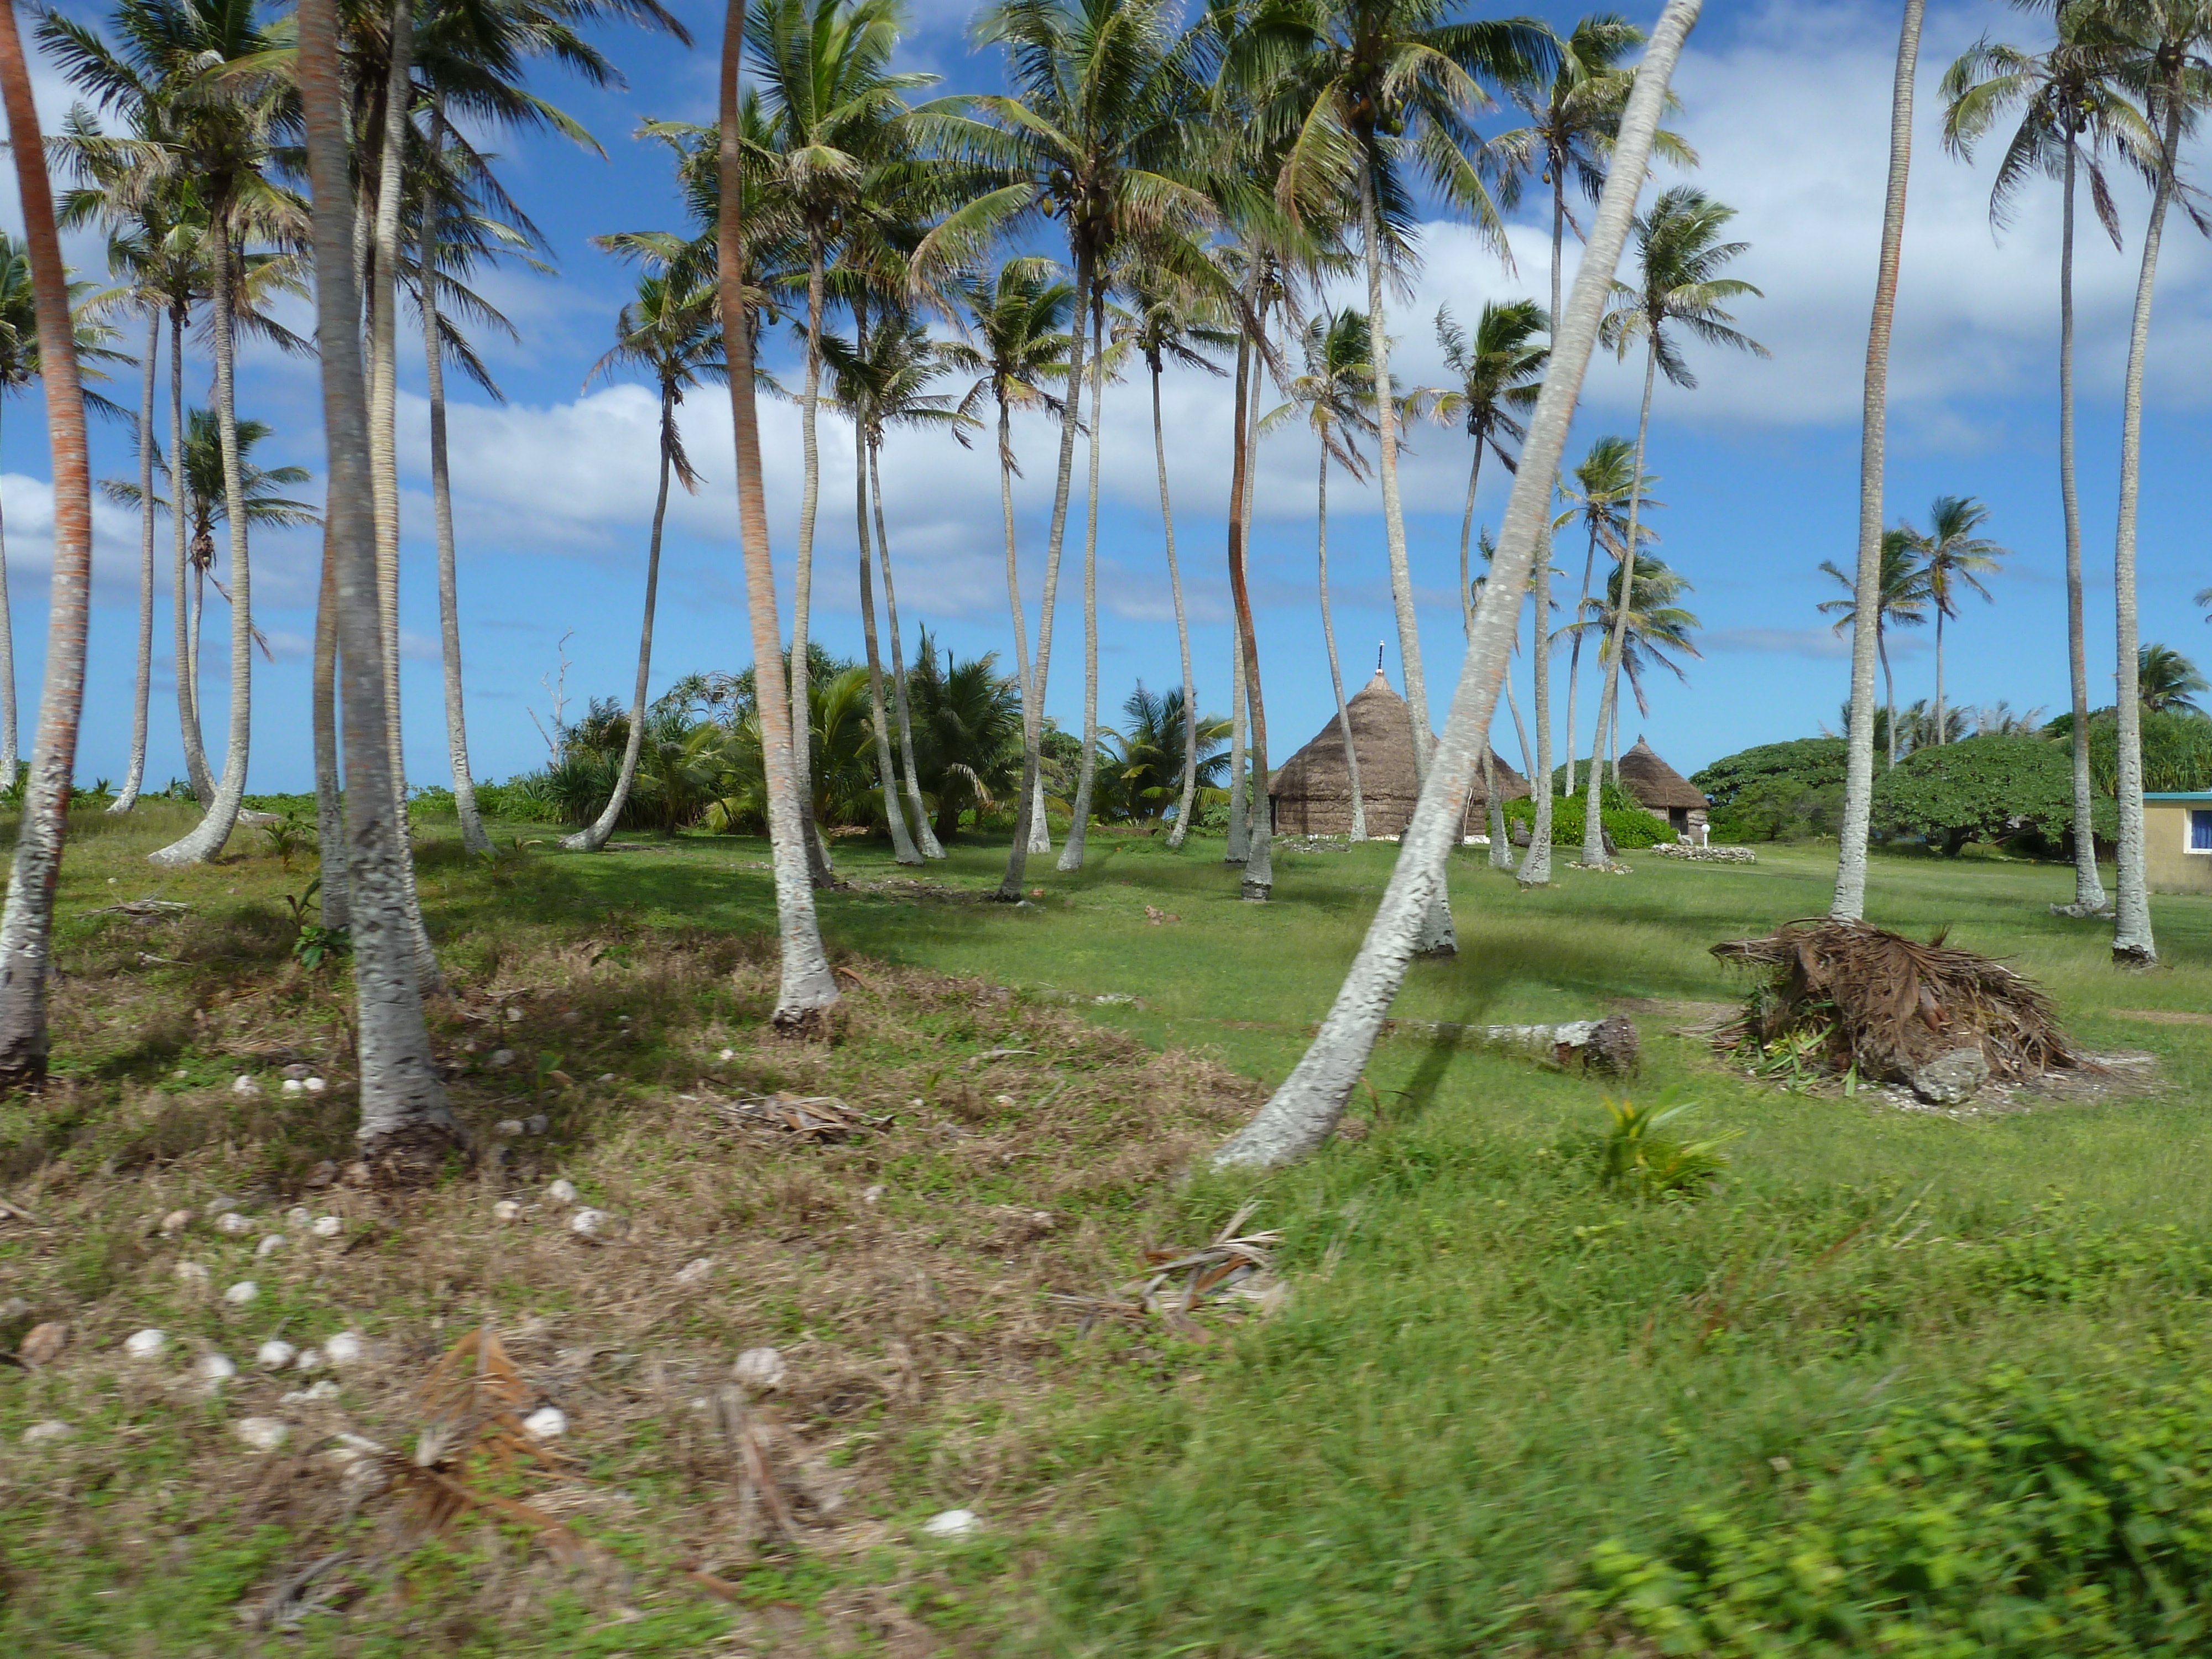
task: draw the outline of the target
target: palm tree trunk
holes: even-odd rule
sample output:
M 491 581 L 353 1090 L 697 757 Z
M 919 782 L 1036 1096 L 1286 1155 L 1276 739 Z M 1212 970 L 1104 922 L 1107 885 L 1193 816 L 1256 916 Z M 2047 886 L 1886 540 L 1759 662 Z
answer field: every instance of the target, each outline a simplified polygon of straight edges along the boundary
M 2123 965 L 2150 967 L 2157 959 L 2149 909 L 2145 860 L 2136 574 L 2136 523 L 2140 471 L 2142 383 L 2163 221 L 2173 192 L 2184 100 L 2179 68 L 2165 88 L 2166 117 L 2157 180 L 2146 231 L 2134 309 L 2124 393 L 2115 568 L 2118 676 L 2116 702 L 2118 847 L 2113 959 Z
M 1549 635 L 1550 593 L 1550 527 L 1548 509 L 1533 566 L 1531 599 L 1534 617 L 1532 643 L 1532 720 L 1535 728 L 1536 755 L 1529 774 L 1534 813 L 1529 846 L 1517 872 L 1522 885 L 1548 884 L 1551 877 L 1553 799 Z M 1565 222 L 1564 194 L 1565 173 L 1562 156 L 1553 154 L 1548 168 L 1553 189 L 1550 271 L 1552 326 L 1556 330 L 1561 314 Z M 1570 753 L 1573 744 L 1570 724 Z
M 173 544 L 173 599 L 175 613 L 175 645 L 181 742 L 189 784 L 204 811 L 212 806 L 215 797 L 214 782 L 207 767 L 198 700 L 197 614 L 188 591 L 188 537 L 182 469 L 184 444 L 183 371 L 185 315 L 181 308 L 172 308 L 169 318 L 171 335 L 170 420 L 172 439 L 168 471 Z
M 1584 573 L 1572 620 L 1565 727 L 1566 739 L 1565 796 L 1571 799 L 1577 793 L 1577 763 L 1576 751 L 1579 678 L 1579 657 L 1583 635 L 1580 626 L 1594 577 L 1595 558 L 1599 537 L 1595 521 L 1590 526 Z
M 338 593 L 337 562 L 326 524 L 313 658 L 312 726 L 316 786 L 320 884 L 318 895 L 321 925 L 331 928 L 348 927 L 350 919 L 348 843 L 339 757 L 336 678 L 338 671 Z
M 1389 361 L 1388 323 L 1384 306 L 1380 230 L 1367 149 L 1356 158 L 1375 378 L 1379 467 L 1388 552 L 1418 785 L 1425 783 L 1433 744 L 1398 482 L 1396 419 Z M 1449 956 L 1457 951 L 1446 888 L 1440 881 L 1426 894 L 1430 903 L 1413 950 L 1422 956 Z
M 153 481 L 154 435 L 152 424 L 158 380 L 158 358 L 161 337 L 161 312 L 156 308 L 149 312 L 146 353 L 142 369 L 142 401 L 137 430 L 140 495 L 142 515 L 137 655 L 133 694 L 131 750 L 123 788 L 107 811 L 125 814 L 132 810 L 143 788 L 147 755 L 152 662 L 155 530 Z M 0 634 L 7 631 L 3 602 L 0 602 Z M 4 589 L 4 574 L 0 572 L 0 589 Z
M 1905 0 L 1893 90 L 1889 167 L 1878 272 L 1867 350 L 1863 416 L 1859 544 L 1856 577 L 1856 614 L 1863 622 L 1854 629 L 1844 809 L 1840 831 L 1838 874 L 1829 915 L 1838 921 L 1858 921 L 1863 915 L 1873 782 L 1874 678 L 1881 600 L 1881 562 L 1883 521 L 1887 374 L 1911 158 L 1913 90 L 1925 0 Z
M 1635 604 L 1633 588 L 1644 469 L 1657 362 L 1658 333 L 1655 324 L 1647 351 L 1647 367 L 1630 480 L 1630 495 L 1624 547 L 1620 555 L 1620 590 L 1615 603 L 1609 653 L 1601 666 L 1605 679 L 1597 739 L 1594 739 L 1589 789 L 1586 793 L 1582 860 L 1586 866 L 1602 866 L 1607 863 L 1602 822 L 1602 792 L 1596 775 L 1601 745 L 1610 720 L 1614 732 L 1613 779 L 1618 786 L 1618 704 L 1629 617 Z
M 1252 760 L 1251 821 L 1240 894 L 1246 902 L 1268 902 L 1272 890 L 1271 847 L 1272 830 L 1267 760 L 1264 706 L 1254 617 L 1249 599 L 1247 567 L 1250 511 L 1250 474 L 1255 458 L 1256 421 L 1241 418 L 1232 455 L 1232 489 L 1228 548 L 1229 574 L 1250 714 Z M 1237 408 L 1256 413 L 1260 395 L 1257 349 L 1239 352 Z M 1255 249 L 1253 264 L 1259 268 Z M 1249 398 L 1245 381 L 1249 374 Z
M 1941 746 L 1948 735 L 1943 714 L 1944 696 L 1943 677 L 1943 637 L 1945 614 L 1943 605 L 1939 599 L 1935 622 L 1936 656 L 1932 744 Z
M 1459 596 L 1462 611 L 1463 637 L 1471 637 L 1474 612 L 1470 559 L 1472 531 L 1483 448 L 1482 440 L 1478 436 L 1474 447 L 1463 514 L 1460 549 L 1459 579 Z
M 902 657 L 902 647 L 883 503 L 879 463 L 879 441 L 869 442 L 867 458 L 877 548 L 884 587 L 887 627 L 889 630 L 894 702 L 907 796 L 914 814 L 915 845 L 924 859 L 945 859 L 946 855 L 934 832 L 920 787 L 914 746 L 909 689 Z
M 200 823 L 179 840 L 149 855 L 151 862 L 171 866 L 209 860 L 220 852 L 236 823 L 245 787 L 250 746 L 252 649 L 251 571 L 235 408 L 234 301 L 236 291 L 235 251 L 221 215 L 211 213 L 215 248 L 211 316 L 216 374 L 215 395 L 231 564 L 231 653 L 229 717 L 225 765 L 212 803 Z
M 54 485 L 53 556 L 46 653 L 40 712 L 0 930 L 0 1091 L 38 1087 L 47 1071 L 46 983 L 51 971 L 51 937 L 83 693 L 93 535 L 86 433 L 68 292 L 32 86 L 13 8 L 0 23 L 0 99 L 4 104 L 31 268 Z
M 0 526 L 0 787 L 14 787 L 19 768 L 19 718 L 13 648 L 12 622 L 5 556 L 4 526 Z
M 859 556 L 859 586 L 869 687 L 871 714 L 884 806 L 896 864 L 919 866 L 923 860 L 908 831 L 893 762 L 878 636 L 872 572 L 872 554 L 868 514 L 869 477 L 866 412 L 864 398 L 854 408 L 856 526 Z M 856 307 L 857 354 L 864 357 L 866 350 L 865 304 Z
M 2094 791 L 2090 764 L 2081 544 L 2075 455 L 2073 262 L 2076 165 L 2075 133 L 2066 133 L 2062 217 L 2059 472 L 2065 535 L 2069 651 L 2072 714 L 2071 746 L 2075 913 L 2100 913 L 2108 907 L 2095 853 Z
M 1176 623 L 1183 696 L 1184 729 L 1184 766 L 1176 822 L 1166 842 L 1170 848 L 1180 848 L 1187 837 L 1194 809 L 1197 782 L 1198 713 L 1189 635 L 1176 550 L 1160 401 L 1160 367 L 1156 358 L 1149 363 L 1157 464 L 1160 490 L 1165 551 Z
M 839 995 L 822 943 L 803 842 L 807 832 L 800 813 L 766 516 L 750 331 L 741 324 L 726 330 L 744 586 L 756 671 L 781 945 L 781 981 L 772 1023 L 781 1030 L 821 1030 Z M 746 0 L 727 0 L 719 76 L 719 149 L 718 277 L 722 317 L 745 319 L 745 268 L 741 210 L 744 164 L 739 144 L 738 76 Z
M 651 529 L 637 670 L 623 754 L 611 799 L 591 825 L 561 840 L 564 850 L 596 852 L 604 847 L 617 823 L 634 786 L 643 740 L 657 595 L 658 573 L 675 443 L 673 387 L 665 382 L 661 390 L 659 430 L 659 473 L 655 511 Z
M 1084 574 L 1085 665 L 1085 673 L 1084 737 L 1069 831 L 1064 841 L 1057 867 L 1062 872 L 1079 871 L 1083 866 L 1095 781 L 1098 733 L 1098 651 L 1096 578 L 1096 561 L 1103 420 L 1104 283 L 1095 283 L 1091 298 L 1091 419 L 1088 446 L 1088 475 Z
M 1515 636 L 1528 572 L 1541 552 L 1548 503 L 1574 406 L 1629 227 L 1668 80 L 1700 0 L 1669 0 L 1652 33 L 1623 113 L 1609 173 L 1567 311 L 1556 316 L 1550 368 L 1531 421 L 1475 630 L 1441 741 L 1379 909 L 1312 1046 L 1252 1121 L 1214 1155 L 1215 1164 L 1274 1165 L 1311 1152 L 1328 1139 L 1370 1056 L 1374 1042 L 1402 982 L 1462 820 L 1463 806 Z
M 822 360 L 821 337 L 825 301 L 824 246 L 819 229 L 810 227 L 808 236 L 808 275 L 805 352 L 801 407 L 803 476 L 801 504 L 794 570 L 794 611 L 790 681 L 793 762 L 811 881 L 817 888 L 833 887 L 836 880 L 815 817 L 811 765 L 810 631 L 812 558 L 819 487 L 817 426 Z
M 412 917 L 400 871 L 411 861 L 390 769 L 367 408 L 351 252 L 353 210 L 334 0 L 301 0 L 297 74 L 305 118 L 317 270 L 317 325 L 328 458 L 326 533 L 343 659 L 347 820 L 361 1120 L 357 1136 L 365 1158 L 392 1178 L 433 1180 L 461 1134 L 446 1104 L 422 1014 Z
M 1472 641 L 1474 614 L 1470 560 L 1471 535 L 1484 443 L 1482 436 L 1477 434 L 1464 512 L 1461 541 L 1459 584 L 1465 639 Z M 1493 868 L 1505 862 L 1501 852 L 1504 836 L 1502 808 L 1487 741 L 1480 766 L 1486 804 L 1486 831 L 1489 843 L 1488 860 Z M 1353 787 L 1355 829 L 1364 827 L 1355 772 Z M 1348 755 L 1351 748 L 1347 726 L 1346 744 Z
M 401 728 L 398 596 L 399 500 L 396 447 L 396 338 L 398 270 L 405 147 L 411 100 L 412 0 L 393 0 L 373 244 L 368 385 L 369 443 L 377 520 L 377 568 L 388 732 L 386 745 L 395 799 L 401 804 L 400 832 L 407 834 L 404 805 L 407 792 Z M 406 880 L 412 889 L 411 860 Z
M 1897 761 L 1898 732 L 1895 708 L 1893 675 L 1887 651 L 1884 630 L 1878 622 L 1876 631 L 1877 653 L 1884 678 L 1887 721 L 1887 768 L 1893 769 Z
M 1232 709 L 1230 763 L 1231 777 L 1224 863 L 1241 866 L 1249 860 L 1249 799 L 1246 765 L 1248 725 L 1246 699 L 1246 679 L 1241 622 L 1232 608 Z
M 1317 486 L 1317 560 L 1319 576 L 1319 601 L 1339 726 L 1346 763 L 1352 803 L 1351 840 L 1360 842 L 1368 838 L 1358 757 L 1348 720 L 1348 710 L 1334 632 L 1328 578 L 1327 508 L 1326 483 L 1329 457 L 1325 441 L 1322 447 Z M 1468 622 L 1471 632 L 1471 610 Z M 1468 590 L 1463 580 L 1462 593 Z
M 1041 769 L 1041 742 L 1059 569 L 1073 477 L 1075 434 L 1079 420 L 1085 337 L 1079 325 L 1071 331 L 1067 388 L 1062 412 L 1060 442 L 1053 508 L 1049 521 L 1045 574 L 1031 694 L 1024 698 L 1024 757 L 1015 832 L 1006 869 L 994 896 L 999 902 L 1019 902 L 1031 836 L 1043 825 Z M 1094 259 L 1086 244 L 1078 246 L 1073 313 L 1078 319 L 1086 313 L 1094 276 Z
M 1018 580 L 1016 528 L 1012 489 L 1014 465 L 1011 446 L 1010 412 L 1002 395 L 998 399 L 1001 492 L 1008 591 L 1016 652 L 1018 684 L 1022 692 L 1024 728 L 1025 778 L 1016 806 L 1015 839 L 1026 853 L 1049 849 L 1036 845 L 1036 832 L 1044 826 L 1038 775 L 1028 769 L 1029 722 L 1042 698 L 1032 678 L 1026 640 L 1026 626 Z
M 435 204 L 424 201 L 419 282 L 424 333 L 433 499 L 437 550 L 442 676 L 450 761 L 456 810 L 465 849 L 472 854 L 490 851 L 492 843 L 484 828 L 474 792 L 465 726 L 458 608 L 456 551 L 450 488 L 447 406 L 443 378 L 441 331 L 437 292 L 439 256 Z M 441 93 L 433 96 L 430 120 L 430 146 L 434 155 L 443 153 L 445 137 L 444 100 Z

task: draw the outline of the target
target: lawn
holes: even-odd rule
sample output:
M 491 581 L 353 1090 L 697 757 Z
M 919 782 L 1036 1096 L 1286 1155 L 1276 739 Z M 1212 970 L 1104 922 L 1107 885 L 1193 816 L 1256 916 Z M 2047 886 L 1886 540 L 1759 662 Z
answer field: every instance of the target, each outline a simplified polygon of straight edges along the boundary
M 0 1109 L 0 1179 L 40 1224 L 0 1224 L 0 1292 L 77 1328 L 68 1354 L 44 1371 L 0 1373 L 0 1534 L 10 1650 L 71 1654 L 896 1652 L 1389 1656 L 1514 1652 L 2027 1654 L 2201 1651 L 2212 1590 L 2212 1396 L 2201 1382 L 2212 1258 L 2203 1112 L 2212 1052 L 2212 902 L 2158 900 L 2160 971 L 2115 971 L 2104 929 L 2048 915 L 2071 883 L 2058 866 L 1877 857 L 1871 919 L 2001 957 L 2043 983 L 2083 1044 L 2158 1056 L 2149 1089 L 1960 1118 L 1754 1084 L 1676 1028 L 1744 988 L 1706 947 L 1825 908 L 1832 863 L 1817 849 L 1765 848 L 1750 868 L 1662 862 L 1524 894 L 1468 853 L 1452 869 L 1460 955 L 1414 966 L 1358 1104 L 1358 1137 L 1267 1178 L 1208 1175 L 1199 1158 L 1294 1061 L 1359 940 L 1396 848 L 1284 854 L 1273 905 L 1243 905 L 1218 847 L 1102 836 L 1079 876 L 1031 862 L 1028 906 L 982 905 L 1004 854 L 977 846 L 913 878 L 865 845 L 840 845 L 852 890 L 821 896 L 824 936 L 857 976 L 836 1042 L 803 1049 L 764 1036 L 771 890 L 762 844 L 695 837 L 588 858 L 526 844 L 475 862 L 426 825 L 422 888 L 453 987 L 433 1021 L 462 1112 L 479 1131 L 535 1105 L 550 1126 L 406 1207 L 307 1181 L 345 1146 L 343 988 L 291 962 L 288 908 L 308 876 L 255 844 L 228 865 L 159 877 L 139 862 L 161 826 L 87 823 L 64 875 L 56 1089 Z M 569 1410 L 572 1467 L 551 1480 L 500 1476 L 585 1540 L 585 1565 L 552 1561 L 530 1525 L 464 1524 L 427 1539 L 380 1498 L 346 1512 L 327 1437 L 404 1435 L 428 1364 L 479 1321 L 501 1331 L 531 1386 Z M 1413 1024 L 1574 1018 L 1620 1008 L 1642 1028 L 1644 1074 L 1612 1091 L 1692 1103 L 1694 1133 L 1732 1136 L 1725 1177 L 1700 1202 L 1647 1203 L 1600 1188 L 1589 1153 L 1607 1091 Z M 1248 1200 L 1277 1246 L 1290 1296 L 1274 1316 L 1082 1329 L 1068 1304 L 1136 1274 L 1145 1246 L 1200 1242 Z M 330 1400 L 282 1406 L 295 1382 L 247 1377 L 216 1399 L 118 1350 L 143 1325 L 242 1359 L 272 1330 L 313 1339 L 345 1322 L 375 1353 Z M 759 1419 L 794 1493 L 799 1541 L 769 1535 L 732 1486 L 732 1455 L 692 1407 L 741 1347 L 776 1346 L 793 1374 Z M 834 1095 L 885 1121 L 833 1147 L 720 1133 L 711 1103 L 772 1088 Z M 341 1212 L 351 1246 L 279 1249 L 149 1226 L 164 1210 L 228 1198 L 264 1225 L 301 1196 Z M 289 1576 L 341 1549 L 343 1589 L 281 1641 L 240 1624 Z M 580 1247 L 541 1195 L 559 1173 L 619 1220 L 606 1242 Z M 185 1256 L 264 1291 L 240 1313 L 175 1279 Z M 285 1453 L 247 1454 L 230 1426 L 249 1407 L 295 1420 Z M 333 1079 L 322 1101 L 283 1101 L 275 1066 L 295 1055 Z M 191 903 L 176 921 L 90 913 L 144 893 Z M 958 1506 L 981 1525 L 945 1540 L 921 1523 Z M 505 1227 L 486 1218 L 502 1194 L 538 1206 Z M 24 1448 L 23 1429 L 52 1419 L 77 1433 Z M 691 1259 L 713 1264 L 702 1291 L 672 1288 Z

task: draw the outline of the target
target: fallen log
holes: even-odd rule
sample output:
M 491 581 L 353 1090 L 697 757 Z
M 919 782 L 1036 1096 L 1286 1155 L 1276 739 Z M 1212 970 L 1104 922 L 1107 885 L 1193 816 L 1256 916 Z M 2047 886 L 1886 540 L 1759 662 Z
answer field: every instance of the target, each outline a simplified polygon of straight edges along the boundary
M 1623 1075 L 1637 1070 L 1640 1063 L 1640 1041 L 1634 1023 L 1618 1012 L 1601 1019 L 1588 1019 L 1554 1024 L 1474 1025 L 1449 1022 L 1394 1019 L 1386 1023 L 1386 1030 L 1421 1032 L 1478 1044 L 1564 1068 L 1573 1066 L 1608 1075 Z

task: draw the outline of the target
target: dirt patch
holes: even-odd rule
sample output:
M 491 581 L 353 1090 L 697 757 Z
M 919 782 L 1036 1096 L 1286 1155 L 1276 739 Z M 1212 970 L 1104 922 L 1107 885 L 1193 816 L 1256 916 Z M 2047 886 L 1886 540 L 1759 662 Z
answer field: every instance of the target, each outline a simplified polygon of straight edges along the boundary
M 2212 1014 L 2191 1011 L 2112 1009 L 2106 1011 L 2111 1017 L 2138 1022 L 2173 1025 L 2212 1025 Z

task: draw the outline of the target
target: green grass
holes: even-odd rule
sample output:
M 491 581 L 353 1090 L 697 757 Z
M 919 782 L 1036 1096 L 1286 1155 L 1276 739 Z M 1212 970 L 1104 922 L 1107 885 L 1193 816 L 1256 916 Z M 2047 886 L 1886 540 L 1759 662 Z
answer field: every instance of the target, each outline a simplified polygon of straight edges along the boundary
M 1527 895 L 1466 854 L 1452 867 L 1460 955 L 1413 967 L 1396 1013 L 1449 1022 L 1556 1019 L 1636 1007 L 1647 1060 L 1634 1092 L 1681 1091 L 1698 1133 L 1739 1131 L 1722 1186 L 1699 1204 L 1644 1204 L 1599 1190 L 1584 1149 L 1605 1122 L 1597 1084 L 1411 1033 L 1378 1045 L 1366 1137 L 1262 1180 L 1158 1173 L 1071 1202 L 1094 1240 L 1053 1271 L 1126 1277 L 1152 1229 L 1195 1235 L 1249 1196 L 1282 1239 L 1292 1300 L 1280 1316 L 1195 1343 L 1054 1331 L 1026 1392 L 883 1419 L 896 1458 L 871 1498 L 906 1519 L 974 1494 L 992 1526 L 978 1542 L 758 1564 L 748 1640 L 789 1652 L 863 1650 L 909 1626 L 950 1648 L 1127 1655 L 1436 1656 L 1524 1650 L 2008 1654 L 2200 1651 L 2207 1506 L 2190 1475 L 2212 1451 L 2212 1412 L 2194 1390 L 2212 1328 L 2212 1189 L 2203 1180 L 2212 1024 L 2131 1020 L 2122 1012 L 2212 1010 L 2212 900 L 2154 902 L 2164 969 L 2142 976 L 2110 967 L 2107 930 L 2046 914 L 2071 886 L 2059 866 L 1878 857 L 1869 918 L 2005 958 L 2052 993 L 2067 1028 L 2091 1048 L 2154 1050 L 2159 1080 L 2150 1095 L 1964 1120 L 1769 1089 L 1729 1073 L 1646 1000 L 1732 1000 L 1743 988 L 1706 947 L 1826 908 L 1832 854 L 1765 847 L 1754 867 L 1679 866 L 1632 856 L 1633 877 L 1581 876 Z M 1152 842 L 1103 836 L 1079 876 L 1031 863 L 1032 905 L 1010 909 L 901 885 L 886 854 L 842 845 L 856 890 L 819 899 L 832 951 L 1015 988 L 1036 1008 L 1061 998 L 1152 1048 L 1201 1050 L 1268 1086 L 1294 1063 L 1367 925 L 1395 848 L 1284 856 L 1273 905 L 1243 905 L 1216 841 L 1171 854 Z M 596 859 L 532 848 L 500 876 L 434 842 L 422 868 L 425 900 L 457 977 L 486 983 L 562 939 L 759 933 L 773 915 L 760 843 L 693 839 Z M 82 843 L 64 881 L 66 915 L 137 891 L 169 891 L 228 914 L 234 958 L 206 950 L 170 982 L 267 974 L 285 936 L 276 895 L 305 882 L 268 859 L 142 880 L 114 835 Z M 222 1073 L 188 1035 L 88 1021 L 65 1104 L 7 1109 L 6 1138 L 92 1175 L 102 1103 L 191 1068 Z M 760 1001 L 697 981 L 655 1003 L 627 1112 L 666 1097 L 696 1063 L 685 1018 L 757 1032 Z M 893 1180 L 908 1223 L 955 1237 L 981 1203 L 1031 1203 L 1034 1176 L 937 1163 L 915 1151 Z M 641 1212 L 655 1170 L 682 1178 L 672 1144 L 580 1103 L 562 1131 Z M 207 1614 L 292 1554 L 203 1519 L 178 1595 Z M 647 1497 L 624 1524 L 650 1539 L 655 1504 L 696 1504 L 656 1451 L 634 1448 L 609 1465 Z M 618 1651 L 708 1651 L 684 1603 L 653 1604 Z M 617 1651 L 535 1615 L 500 1649 L 457 1629 L 444 1651 Z M 131 1249 L 118 1238 L 49 1264 L 90 1289 L 122 1282 Z M 1003 854 L 963 847 L 922 878 L 967 891 L 995 883 Z M 902 1612 L 874 1636 L 825 1612 L 884 1585 Z M 778 1293 L 793 1332 L 833 1317 L 802 1276 Z M 64 922 L 64 956 L 114 951 L 98 920 Z M 856 1035 L 852 1064 L 920 1066 L 928 1057 L 872 1048 Z M 67 1652 L 226 1650 L 100 1644 L 72 1625 Z M 115 1565 L 77 1562 L 84 1616 Z M 933 1028 L 969 1053 L 994 1039 L 981 1024 Z M 776 1212 L 766 1201 L 717 1225 L 757 1233 Z M 569 1044 L 596 1057 L 617 1042 L 599 1025 Z M 438 1299 L 418 1291 L 392 1320 L 425 1318 Z M 30 1420 L 0 1394 L 0 1428 Z M 2097 1528 L 2127 1516 L 2124 1549 Z M 767 1626 L 762 1607 L 811 1610 Z

